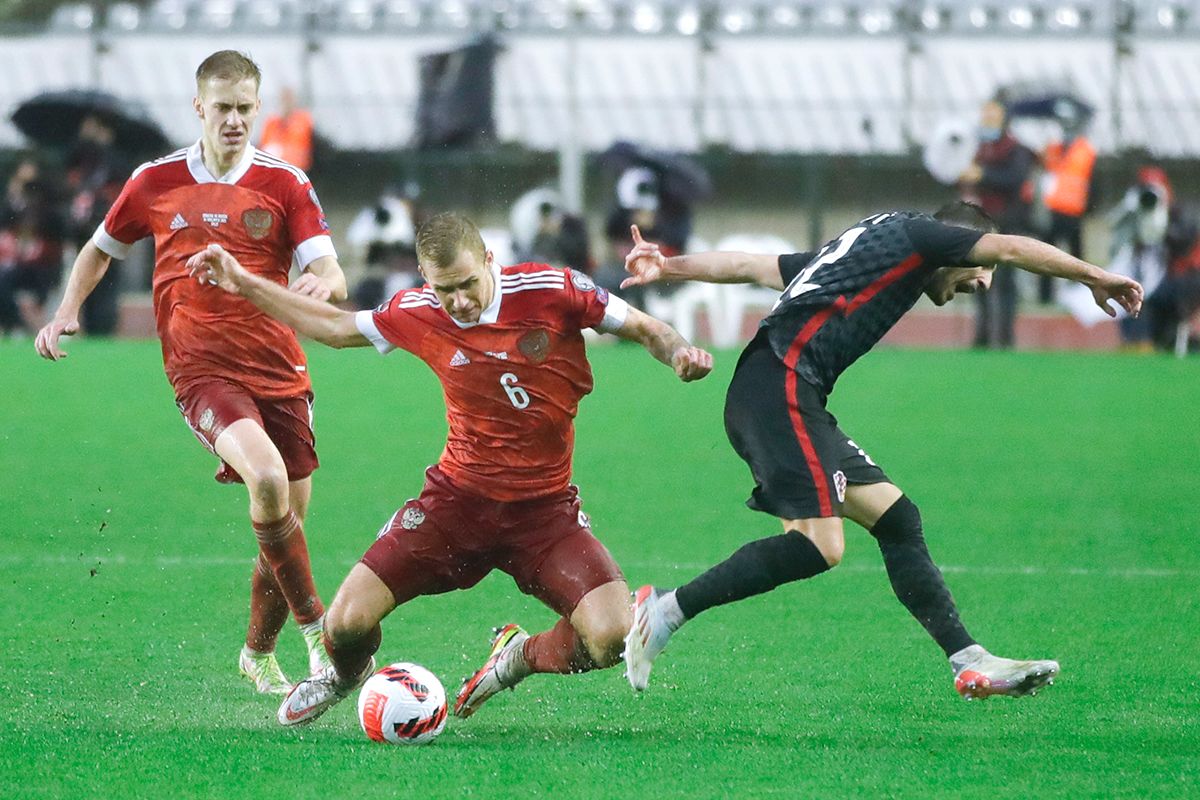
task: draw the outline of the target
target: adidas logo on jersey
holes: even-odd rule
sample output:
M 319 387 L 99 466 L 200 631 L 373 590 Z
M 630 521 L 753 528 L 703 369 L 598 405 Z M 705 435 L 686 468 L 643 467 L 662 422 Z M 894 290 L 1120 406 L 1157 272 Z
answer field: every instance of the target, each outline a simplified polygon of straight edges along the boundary
M 461 350 L 456 350 L 455 354 L 448 364 L 453 367 L 463 366 L 469 364 L 470 360 L 465 356 Z
M 172 220 L 169 226 L 170 230 L 179 230 L 188 227 L 188 224 L 181 214 L 177 213 Z

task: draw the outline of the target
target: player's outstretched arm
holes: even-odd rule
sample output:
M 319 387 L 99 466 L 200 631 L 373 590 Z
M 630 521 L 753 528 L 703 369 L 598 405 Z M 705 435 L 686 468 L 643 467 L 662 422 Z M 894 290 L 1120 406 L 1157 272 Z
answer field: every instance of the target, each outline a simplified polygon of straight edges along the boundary
M 972 264 L 985 265 L 1006 263 L 1032 273 L 1065 278 L 1087 285 L 1091 290 L 1097 305 L 1111 317 L 1117 313 L 1109 304 L 1110 300 L 1116 302 L 1134 317 L 1139 313 L 1144 294 L 1143 287 L 1133 279 L 1112 273 L 1077 258 L 1053 246 L 1029 237 L 988 233 L 980 238 L 967 256 Z
M 625 267 L 630 276 L 622 281 L 621 288 L 660 282 L 691 280 L 713 283 L 752 283 L 778 290 L 784 289 L 777 256 L 732 252 L 713 252 L 667 257 L 662 254 L 657 244 L 644 240 L 635 224 L 630 228 L 635 245 L 626 258 Z
M 697 380 L 707 376 L 712 368 L 712 355 L 702 349 L 692 346 L 669 325 L 630 306 L 624 324 L 613 333 L 624 339 L 638 342 L 659 361 L 673 368 L 679 378 L 685 382 Z
M 323 256 L 312 261 L 289 287 L 291 291 L 325 301 L 336 303 L 344 301 L 348 295 L 345 275 L 337 259 L 333 256 Z
M 249 272 L 230 254 L 218 245 L 212 244 L 187 260 L 188 271 L 201 282 L 215 285 L 228 292 L 242 296 L 274 318 L 290 326 L 303 335 L 335 348 L 371 345 L 369 341 L 358 331 L 353 314 L 337 308 L 326 302 L 295 292 Z
M 78 317 L 83 303 L 103 277 L 111 263 L 111 257 L 89 240 L 80 251 L 73 264 L 62 300 L 52 319 L 38 333 L 35 342 L 36 351 L 44 358 L 56 361 L 69 355 L 59 346 L 60 337 L 73 335 L 79 331 Z

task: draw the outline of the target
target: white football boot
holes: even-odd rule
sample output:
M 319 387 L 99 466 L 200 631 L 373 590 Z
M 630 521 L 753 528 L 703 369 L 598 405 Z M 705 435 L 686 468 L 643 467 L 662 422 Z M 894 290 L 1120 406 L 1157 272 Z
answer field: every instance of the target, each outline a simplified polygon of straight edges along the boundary
M 957 652 L 950 657 L 951 665 L 955 672 L 955 689 L 967 700 L 982 699 L 995 695 L 1020 696 L 1035 695 L 1041 687 L 1052 684 L 1060 668 L 1058 662 L 1051 660 L 1015 660 L 994 656 L 979 645 L 973 645 Z
M 309 625 L 301 626 L 300 630 L 308 652 L 309 670 L 309 676 L 316 676 L 325 669 L 333 665 L 324 647 L 323 638 L 323 627 L 324 615 L 322 617 Z
M 514 675 L 509 663 L 517 648 L 522 647 L 530 637 L 520 626 L 511 623 L 495 630 L 488 661 L 473 675 L 464 681 L 455 700 L 454 714 L 461 718 L 467 718 L 477 711 L 489 698 L 503 690 L 513 688 L 526 675 Z
M 660 595 L 655 587 L 647 585 L 639 588 L 634 594 L 632 625 L 625 639 L 625 648 L 622 654 L 626 664 L 625 677 L 636 691 L 646 690 L 653 662 L 666 646 L 672 632 L 659 605 Z
M 268 653 L 259 653 L 243 648 L 239 656 L 239 671 L 242 676 L 253 682 L 257 691 L 264 694 L 285 694 L 291 689 L 291 684 L 282 671 L 274 652 Z
M 278 722 L 285 726 L 303 725 L 310 723 L 356 690 L 375 672 L 376 664 L 373 656 L 360 675 L 349 681 L 340 681 L 334 666 L 329 666 L 316 675 L 301 681 L 295 685 L 279 707 L 277 714 Z

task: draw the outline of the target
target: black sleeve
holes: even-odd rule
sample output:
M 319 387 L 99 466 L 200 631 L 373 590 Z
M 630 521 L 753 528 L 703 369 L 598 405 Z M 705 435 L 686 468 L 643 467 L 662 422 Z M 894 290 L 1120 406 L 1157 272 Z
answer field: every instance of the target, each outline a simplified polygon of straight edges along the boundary
M 817 251 L 810 251 L 780 255 L 778 261 L 780 273 L 785 287 L 789 285 L 794 279 L 813 259 L 817 255 Z
M 925 263 L 935 267 L 966 266 L 965 259 L 975 244 L 982 236 L 983 232 L 967 228 L 945 224 L 927 217 L 917 217 L 905 221 L 906 230 L 915 249 L 924 259 Z

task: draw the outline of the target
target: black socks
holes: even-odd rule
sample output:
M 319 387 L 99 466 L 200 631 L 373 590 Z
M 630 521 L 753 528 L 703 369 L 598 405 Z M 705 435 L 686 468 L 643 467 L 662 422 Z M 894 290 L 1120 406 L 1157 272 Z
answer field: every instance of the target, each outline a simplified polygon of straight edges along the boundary
M 877 540 L 893 590 L 900 601 L 943 649 L 949 655 L 976 643 L 962 625 L 954 602 L 940 571 L 932 561 L 924 541 L 919 510 L 906 496 L 901 496 L 877 521 L 871 533 Z
M 769 591 L 782 584 L 814 576 L 830 568 L 824 557 L 808 537 L 798 531 L 790 531 L 784 534 L 749 542 L 724 561 L 716 565 L 676 590 L 676 599 L 683 614 L 689 619 L 709 608 L 739 600 Z

